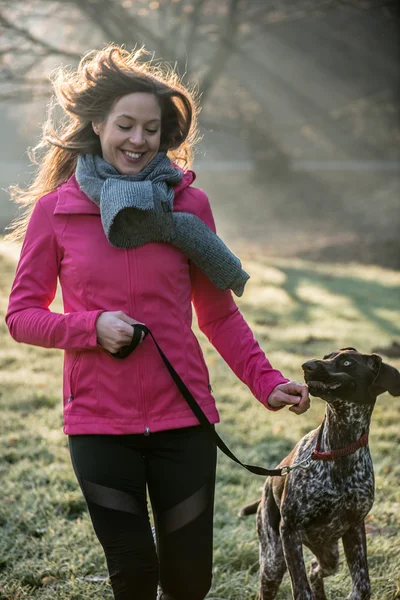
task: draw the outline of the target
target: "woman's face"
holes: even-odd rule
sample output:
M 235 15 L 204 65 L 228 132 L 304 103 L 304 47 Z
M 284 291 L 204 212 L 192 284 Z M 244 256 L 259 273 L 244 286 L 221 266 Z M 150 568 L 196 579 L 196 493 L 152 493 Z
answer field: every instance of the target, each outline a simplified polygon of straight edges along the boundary
M 93 122 L 93 129 L 99 136 L 104 160 L 114 166 L 120 174 L 133 175 L 140 173 L 149 164 L 159 151 L 161 134 L 161 110 L 155 95 L 148 93 L 136 92 L 121 97 L 114 105 L 106 120 L 102 122 Z

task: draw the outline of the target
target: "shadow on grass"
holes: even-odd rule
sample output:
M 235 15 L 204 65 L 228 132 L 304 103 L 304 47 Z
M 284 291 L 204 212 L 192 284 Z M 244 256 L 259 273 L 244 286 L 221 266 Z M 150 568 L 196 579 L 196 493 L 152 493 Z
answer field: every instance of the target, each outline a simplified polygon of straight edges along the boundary
M 311 321 L 310 308 L 316 305 L 318 301 L 313 301 L 312 296 L 306 301 L 298 295 L 299 286 L 309 283 L 323 288 L 332 295 L 346 296 L 351 301 L 351 305 L 357 308 L 362 314 L 365 319 L 369 320 L 384 331 L 393 336 L 400 335 L 400 325 L 378 315 L 376 310 L 393 310 L 397 308 L 400 300 L 400 286 L 387 286 L 374 281 L 369 281 L 351 276 L 339 276 L 319 273 L 308 268 L 297 268 L 279 267 L 286 276 L 286 281 L 281 285 L 296 304 L 296 308 L 290 315 L 291 320 Z M 332 307 L 333 317 L 336 309 Z
M 316 323 L 315 309 L 319 307 L 325 308 L 329 313 L 331 325 L 331 331 L 334 332 L 336 319 L 346 320 L 350 322 L 359 321 L 361 327 L 363 321 L 371 323 L 389 336 L 396 337 L 400 335 L 400 324 L 378 312 L 398 310 L 400 302 L 400 286 L 393 284 L 387 284 L 356 277 L 352 274 L 339 275 L 335 272 L 315 270 L 307 266 L 291 267 L 279 264 L 275 267 L 286 277 L 276 287 L 284 291 L 291 302 L 292 308 L 282 313 L 282 307 L 276 304 L 261 306 L 241 301 L 241 307 L 244 312 L 252 313 L 255 324 L 270 328 L 282 326 L 287 327 L 291 324 L 309 324 Z M 260 283 L 271 286 L 275 284 L 265 279 Z M 327 330 L 327 336 L 322 341 L 333 339 Z M 309 342 L 321 341 L 316 339 L 311 338 Z M 307 287 L 309 287 L 309 294 L 307 297 Z

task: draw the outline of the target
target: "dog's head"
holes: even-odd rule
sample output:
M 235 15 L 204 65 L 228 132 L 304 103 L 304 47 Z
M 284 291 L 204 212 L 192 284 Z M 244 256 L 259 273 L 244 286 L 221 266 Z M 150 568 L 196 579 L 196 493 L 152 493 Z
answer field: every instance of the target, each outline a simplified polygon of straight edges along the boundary
M 378 354 L 362 354 L 353 348 L 344 348 L 326 356 L 321 360 L 314 359 L 305 362 L 302 366 L 305 380 L 312 395 L 319 397 L 328 402 L 334 402 L 337 398 L 359 404 L 373 404 L 379 394 L 387 391 L 394 396 L 400 396 L 400 371 L 384 363 Z

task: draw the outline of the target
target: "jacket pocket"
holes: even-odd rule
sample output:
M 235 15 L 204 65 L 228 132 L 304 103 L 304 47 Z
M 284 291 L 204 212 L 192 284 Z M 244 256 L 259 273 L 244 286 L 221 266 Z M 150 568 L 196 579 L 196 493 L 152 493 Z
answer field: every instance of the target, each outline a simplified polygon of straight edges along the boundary
M 184 326 L 186 338 L 187 350 L 187 358 L 188 374 L 193 384 L 200 386 L 207 386 L 209 391 L 212 391 L 209 372 L 199 341 L 190 326 L 185 320 Z
M 194 336 L 196 346 L 199 359 L 203 367 L 207 380 L 207 384 L 210 391 L 212 391 L 212 387 L 211 387 L 209 370 L 204 358 L 204 356 L 199 342 L 196 336 Z
M 70 395 L 67 401 L 72 401 L 76 395 L 77 391 L 78 377 L 79 368 L 82 355 L 82 352 L 77 352 L 72 363 L 69 375 L 69 381 Z

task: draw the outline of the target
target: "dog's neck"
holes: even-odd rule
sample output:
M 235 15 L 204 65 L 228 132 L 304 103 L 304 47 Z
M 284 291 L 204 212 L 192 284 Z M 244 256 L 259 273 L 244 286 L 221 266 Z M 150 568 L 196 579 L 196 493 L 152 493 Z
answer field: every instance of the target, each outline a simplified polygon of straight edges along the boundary
M 362 405 L 343 401 L 338 399 L 333 403 L 327 405 L 320 444 L 320 451 L 330 451 L 345 447 L 359 440 L 361 436 L 369 431 L 370 422 L 374 406 L 373 404 L 366 404 Z

